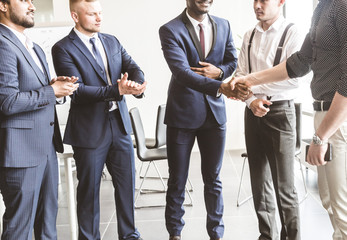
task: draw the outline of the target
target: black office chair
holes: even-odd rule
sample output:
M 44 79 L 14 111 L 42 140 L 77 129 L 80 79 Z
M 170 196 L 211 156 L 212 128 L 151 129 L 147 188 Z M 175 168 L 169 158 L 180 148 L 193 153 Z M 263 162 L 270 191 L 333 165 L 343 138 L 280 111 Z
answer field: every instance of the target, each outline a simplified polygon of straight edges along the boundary
M 145 138 L 146 147 L 149 149 L 158 148 L 162 147 L 166 145 L 166 126 L 164 123 L 165 112 L 166 108 L 166 104 L 162 104 L 158 106 L 156 122 L 155 137 L 156 138 Z M 143 177 L 142 172 L 144 165 L 145 161 L 144 163 L 142 160 L 141 165 L 139 172 L 139 176 L 142 180 Z M 190 187 L 189 190 L 191 193 L 193 190 L 193 186 L 189 178 L 187 178 Z M 147 178 L 155 179 L 159 177 L 156 176 L 147 176 Z M 134 147 L 136 147 L 136 143 L 134 140 Z M 167 179 L 167 177 L 162 177 L 162 179 Z
M 304 186 L 305 194 L 303 198 L 304 199 L 299 200 L 299 204 L 304 201 L 307 197 L 308 196 L 308 192 L 306 183 L 304 175 L 304 172 L 300 156 L 301 152 L 301 145 L 302 141 L 301 136 L 301 128 L 302 116 L 301 103 L 295 103 L 296 123 L 296 140 L 295 155 L 295 159 L 299 161 L 300 169 Z M 246 161 L 248 157 L 247 153 L 242 153 L 241 155 L 244 159 L 241 174 L 237 198 L 237 207 L 241 206 L 242 205 L 253 197 L 252 195 L 248 196 L 243 200 L 241 202 L 239 198 L 240 196 L 241 189 L 243 177 Z
M 161 182 L 163 186 L 163 190 L 148 190 L 144 192 L 166 192 L 166 186 L 158 168 L 155 161 L 162 160 L 167 160 L 167 151 L 165 147 L 155 148 L 150 149 L 146 147 L 146 142 L 143 125 L 141 119 L 139 111 L 136 107 L 129 110 L 129 114 L 131 119 L 134 137 L 135 137 L 137 157 L 143 162 L 149 162 L 143 177 L 138 191 L 135 198 L 135 208 L 154 207 L 162 207 L 166 205 L 156 205 L 138 206 L 137 201 L 141 193 L 144 193 L 143 189 L 143 185 L 147 177 L 148 171 L 151 165 L 153 165 Z M 187 195 L 190 201 L 184 205 L 192 206 L 193 202 L 192 197 L 189 191 L 186 186 Z

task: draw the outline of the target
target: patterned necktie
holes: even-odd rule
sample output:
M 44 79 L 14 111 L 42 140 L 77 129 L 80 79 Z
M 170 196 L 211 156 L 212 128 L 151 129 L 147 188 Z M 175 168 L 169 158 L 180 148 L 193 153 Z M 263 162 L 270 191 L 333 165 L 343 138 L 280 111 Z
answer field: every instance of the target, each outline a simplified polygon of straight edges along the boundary
M 96 46 L 96 40 L 93 36 L 93 38 L 90 38 L 90 42 L 92 45 L 92 50 L 95 57 L 96 61 L 103 71 L 104 74 L 105 72 L 105 67 L 100 53 Z
M 203 24 L 199 24 L 200 30 L 199 34 L 200 38 L 200 43 L 202 51 L 203 56 L 205 59 L 205 39 L 203 27 Z

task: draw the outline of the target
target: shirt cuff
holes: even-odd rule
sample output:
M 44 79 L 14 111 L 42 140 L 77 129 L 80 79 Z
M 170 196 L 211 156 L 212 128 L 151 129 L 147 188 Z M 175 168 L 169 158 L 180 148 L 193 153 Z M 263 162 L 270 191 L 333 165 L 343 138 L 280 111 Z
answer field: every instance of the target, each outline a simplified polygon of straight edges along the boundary
M 250 104 L 255 100 L 257 99 L 254 95 L 252 96 L 246 100 L 245 101 L 246 104 L 248 108 L 250 108 Z
M 56 98 L 57 103 L 59 104 L 63 104 L 64 102 L 64 97 L 59 97 L 61 98 Z

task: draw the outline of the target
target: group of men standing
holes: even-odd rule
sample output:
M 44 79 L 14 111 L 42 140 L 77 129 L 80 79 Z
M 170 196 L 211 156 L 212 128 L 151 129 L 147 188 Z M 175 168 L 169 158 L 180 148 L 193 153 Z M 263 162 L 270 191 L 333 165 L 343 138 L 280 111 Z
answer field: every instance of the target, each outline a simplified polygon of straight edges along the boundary
M 298 88 L 298 77 L 307 73 L 311 66 L 317 76 L 312 87 L 313 94 L 320 80 L 321 68 L 316 68 L 323 54 L 324 30 L 340 36 L 334 48 L 341 65 L 334 73 L 330 95 L 314 94 L 316 100 L 328 107 L 314 110 L 327 113 L 328 121 L 322 115 L 323 127 L 319 124 L 308 157 L 309 162 L 319 166 L 320 187 L 323 203 L 330 214 L 334 230 L 334 240 L 347 238 L 346 200 L 340 199 L 346 192 L 346 182 L 336 180 L 346 178 L 346 169 L 340 170 L 336 177 L 331 176 L 346 160 L 346 142 L 333 143 L 334 160 L 328 164 L 322 160 L 326 149 L 326 142 L 337 132 L 346 140 L 346 133 L 341 130 L 347 117 L 347 109 L 340 106 L 346 101 L 346 48 L 342 44 L 347 42 L 346 28 L 336 26 L 347 21 L 347 9 L 347 3 L 342 0 L 321 0 L 320 5 L 325 4 L 323 14 L 315 13 L 311 29 L 302 48 L 297 28 L 288 23 L 281 14 L 285 0 L 253 0 L 254 11 L 259 22 L 254 29 L 246 33 L 238 60 L 229 21 L 208 14 L 214 0 L 186 0 L 187 8 L 177 17 L 160 28 L 159 33 L 164 56 L 172 73 L 166 106 L 167 144 L 169 175 L 165 214 L 166 226 L 170 240 L 180 240 L 184 224 L 184 196 L 192 148 L 196 138 L 201 156 L 201 171 L 204 184 L 204 197 L 207 215 L 206 226 L 210 240 L 221 240 L 224 234 L 222 184 L 220 177 L 226 136 L 226 113 L 223 95 L 246 102 L 245 119 L 245 132 L 254 204 L 259 224 L 260 240 L 280 239 L 300 240 L 299 207 L 294 183 L 295 113 L 293 100 Z M 79 228 L 79 239 L 100 240 L 99 224 L 100 220 L 99 196 L 102 171 L 105 164 L 112 178 L 116 205 L 119 240 L 142 240 L 135 226 L 134 211 L 134 191 L 135 175 L 133 147 L 130 135 L 132 130 L 124 95 L 131 95 L 141 99 L 146 88 L 143 72 L 114 36 L 101 33 L 102 9 L 99 0 L 70 0 L 70 10 L 75 26 L 68 35 L 53 46 L 52 53 L 55 71 L 58 77 L 51 80 L 43 50 L 24 35 L 24 30 L 34 26 L 34 9 L 33 0 L 0 0 L 0 189 L 6 208 L 3 218 L 4 226 L 1 240 L 32 240 L 32 228 L 36 239 L 57 239 L 56 229 L 58 170 L 56 152 L 63 152 L 63 142 L 72 146 L 77 169 L 77 212 Z M 66 96 L 71 96 L 71 105 L 64 137 L 62 142 L 54 104 L 64 102 Z M 282 229 L 279 237 L 275 220 L 275 205 L 272 187 L 275 191 Z M 339 112 L 337 120 L 330 112 L 329 106 Z M 229 82 L 222 82 L 236 72 L 236 79 Z M 260 72 L 271 67 L 273 75 Z M 311 42 L 311 51 L 303 49 Z M 305 65 L 302 69 L 294 64 Z M 325 69 L 334 68 L 328 64 Z M 323 29 L 328 24 L 331 29 Z

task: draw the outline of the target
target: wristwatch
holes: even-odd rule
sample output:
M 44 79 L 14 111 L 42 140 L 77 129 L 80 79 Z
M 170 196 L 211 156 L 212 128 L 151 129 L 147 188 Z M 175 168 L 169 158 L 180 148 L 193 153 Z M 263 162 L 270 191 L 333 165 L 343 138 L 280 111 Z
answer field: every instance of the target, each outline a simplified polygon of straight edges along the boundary
M 220 67 L 219 70 L 220 68 L 220 73 L 218 77 L 218 79 L 222 79 L 224 75 L 224 73 L 222 69 Z
M 316 145 L 323 145 L 328 143 L 328 140 L 322 140 L 315 132 L 312 139 L 313 144 Z

